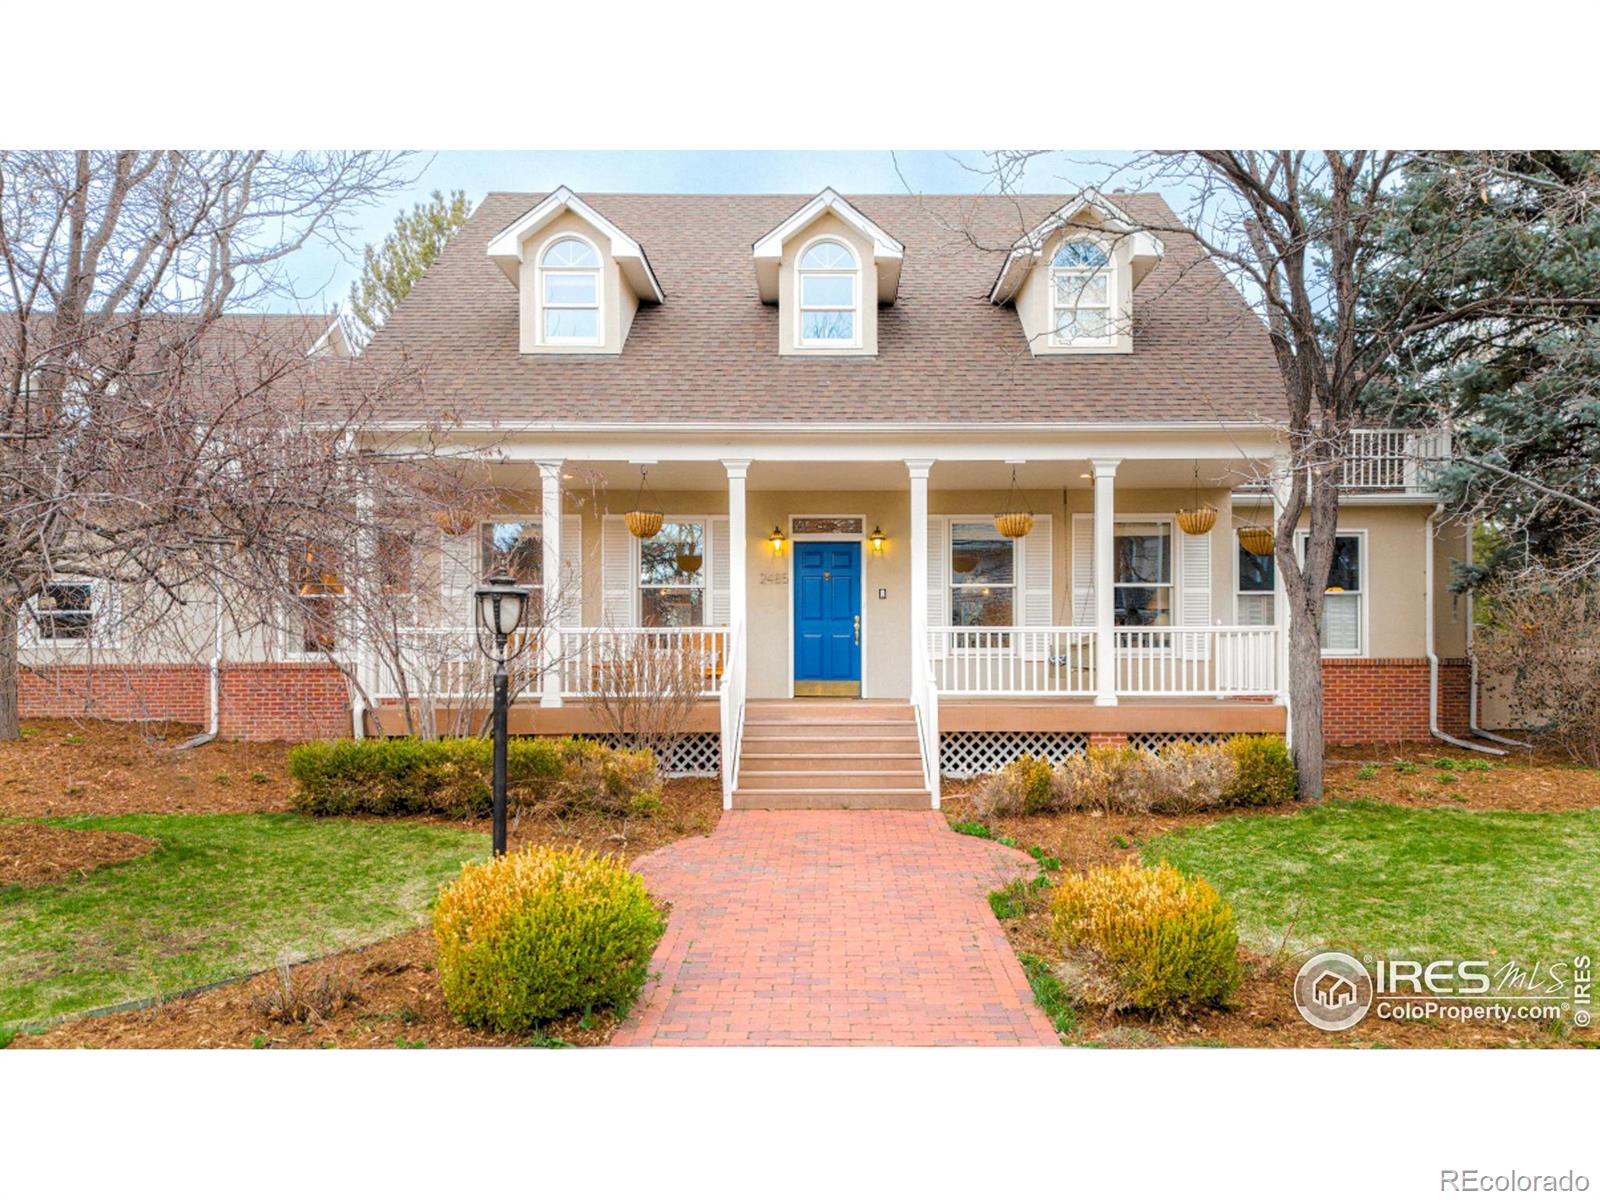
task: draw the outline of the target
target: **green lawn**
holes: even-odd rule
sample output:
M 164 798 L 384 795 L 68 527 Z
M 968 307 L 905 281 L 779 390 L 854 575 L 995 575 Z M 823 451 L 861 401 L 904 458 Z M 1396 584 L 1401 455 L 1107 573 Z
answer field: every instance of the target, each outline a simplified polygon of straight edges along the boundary
M 1600 809 L 1552 814 L 1412 808 L 1354 801 L 1329 803 L 1287 816 L 1241 816 L 1155 838 L 1142 851 L 1147 862 L 1165 859 L 1186 872 L 1202 875 L 1236 908 L 1242 939 L 1259 950 L 1273 951 L 1285 940 L 1292 951 L 1320 944 L 1341 944 L 1373 957 L 1459 956 L 1525 962 L 1600 951 Z
M 283 814 L 99 816 L 54 824 L 131 832 L 159 840 L 158 850 L 128 863 L 100 868 L 81 880 L 39 887 L 0 889 L 0 1026 L 82 1011 L 196 986 L 273 965 L 280 954 L 306 955 L 367 943 L 412 927 L 424 920 L 439 886 L 466 860 L 486 855 L 489 840 L 481 833 L 441 826 L 305 818 Z

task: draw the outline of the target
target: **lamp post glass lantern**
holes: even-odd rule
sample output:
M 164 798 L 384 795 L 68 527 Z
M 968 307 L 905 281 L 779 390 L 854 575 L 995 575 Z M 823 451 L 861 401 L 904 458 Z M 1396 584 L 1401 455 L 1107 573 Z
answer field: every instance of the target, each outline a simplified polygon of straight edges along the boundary
M 521 586 L 509 575 L 500 571 L 474 589 L 479 650 L 494 661 L 493 760 L 492 794 L 493 802 L 493 852 L 497 857 L 506 853 L 507 759 L 509 688 L 508 662 L 527 650 L 529 639 L 523 639 L 507 653 L 508 642 L 525 620 L 529 607 L 530 589 Z

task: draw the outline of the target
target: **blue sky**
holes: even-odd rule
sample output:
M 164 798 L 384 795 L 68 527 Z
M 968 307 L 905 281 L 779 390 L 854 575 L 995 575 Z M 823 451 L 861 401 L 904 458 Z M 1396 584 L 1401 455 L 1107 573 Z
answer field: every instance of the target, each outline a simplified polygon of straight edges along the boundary
M 380 242 L 390 229 L 396 212 L 438 191 L 464 190 L 473 204 L 492 190 L 544 192 L 564 183 L 579 191 L 690 192 L 786 192 L 810 194 L 830 185 L 844 192 L 968 192 L 985 189 L 989 179 L 966 168 L 982 168 L 987 161 L 981 153 L 969 151 L 862 152 L 750 151 L 708 152 L 450 151 L 417 156 L 420 175 L 412 186 L 357 216 L 356 242 Z M 360 265 L 328 245 L 312 245 L 297 254 L 288 264 L 302 308 L 330 310 L 344 299 Z M 1055 154 L 1031 163 L 1021 190 L 1058 191 L 1106 180 L 1108 165 L 1128 157 L 1120 152 L 1084 152 L 1080 155 Z

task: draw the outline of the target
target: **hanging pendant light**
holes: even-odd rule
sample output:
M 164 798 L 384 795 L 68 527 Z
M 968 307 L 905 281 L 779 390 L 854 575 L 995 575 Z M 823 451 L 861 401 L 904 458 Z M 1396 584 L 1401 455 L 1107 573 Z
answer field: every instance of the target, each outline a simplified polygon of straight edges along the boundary
M 1177 524 L 1186 534 L 1199 535 L 1207 533 L 1213 528 L 1217 517 L 1217 511 L 1213 505 L 1200 503 L 1198 493 L 1198 464 L 1196 459 L 1194 466 L 1193 495 L 1193 503 L 1191 507 L 1179 509 L 1176 515 Z
M 625 522 L 630 532 L 639 539 L 646 539 L 653 536 L 660 531 L 664 518 L 662 511 L 646 506 L 647 476 L 647 468 L 640 467 L 640 486 L 632 509 L 625 514 Z
M 1010 539 L 1018 539 L 1026 536 L 1034 526 L 1034 515 L 1025 495 L 1020 490 L 1017 483 L 1017 469 L 1012 466 L 1011 485 L 1003 510 L 994 516 L 994 525 L 999 533 Z

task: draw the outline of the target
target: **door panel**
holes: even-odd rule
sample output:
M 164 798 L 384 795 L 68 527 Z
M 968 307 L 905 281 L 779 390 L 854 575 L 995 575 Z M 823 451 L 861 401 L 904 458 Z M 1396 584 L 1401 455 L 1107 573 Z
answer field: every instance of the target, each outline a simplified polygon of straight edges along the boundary
M 807 694 L 803 684 L 834 684 L 830 694 L 858 694 L 861 675 L 860 631 L 861 549 L 859 543 L 801 543 L 794 544 L 795 588 L 794 674 L 797 694 Z

